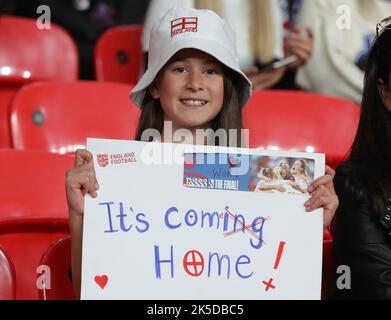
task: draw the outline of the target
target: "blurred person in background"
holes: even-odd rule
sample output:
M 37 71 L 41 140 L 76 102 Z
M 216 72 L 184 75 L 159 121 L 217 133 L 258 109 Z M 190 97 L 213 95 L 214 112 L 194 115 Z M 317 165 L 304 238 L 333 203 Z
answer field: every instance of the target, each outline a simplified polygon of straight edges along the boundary
M 251 80 L 255 90 L 275 88 L 284 89 L 295 89 L 295 70 L 305 64 L 311 56 L 313 39 L 311 30 L 307 28 L 300 29 L 295 26 L 295 18 L 301 2 L 297 0 L 151 0 L 145 19 L 144 28 L 142 39 L 143 51 L 147 54 L 149 47 L 149 35 L 153 26 L 164 14 L 170 8 L 174 6 L 182 6 L 213 10 L 230 24 L 236 32 L 239 62 L 241 68 Z M 268 68 L 275 61 L 291 55 L 297 56 L 297 61 L 283 67 L 275 69 Z
M 35 18 L 39 16 L 36 12 L 39 5 L 46 5 L 50 7 L 51 15 L 51 21 L 65 28 L 73 37 L 78 47 L 80 60 L 80 79 L 94 79 L 93 51 L 98 38 L 103 32 L 112 27 L 127 24 L 142 24 L 146 10 L 150 0 L 137 1 L 133 0 L 30 0 L 18 2 L 17 14 Z
M 302 26 L 310 26 L 314 33 L 314 50 L 312 56 L 306 65 L 297 72 L 297 84 L 306 89 L 328 95 L 338 96 L 352 100 L 357 103 L 361 102 L 365 66 L 371 44 L 375 36 L 373 26 L 391 11 L 391 1 L 387 0 L 303 0 L 297 23 Z

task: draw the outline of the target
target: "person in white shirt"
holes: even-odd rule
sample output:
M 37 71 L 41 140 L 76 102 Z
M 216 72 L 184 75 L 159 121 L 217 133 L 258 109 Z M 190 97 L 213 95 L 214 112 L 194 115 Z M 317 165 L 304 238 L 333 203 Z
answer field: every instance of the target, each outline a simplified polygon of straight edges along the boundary
M 391 1 L 387 0 L 302 0 L 298 21 L 299 25 L 312 27 L 314 34 L 314 53 L 306 65 L 298 71 L 296 81 L 302 88 L 323 94 L 342 97 L 360 103 L 362 98 L 363 83 L 365 66 L 370 47 L 375 35 L 373 27 L 379 21 L 391 12 Z

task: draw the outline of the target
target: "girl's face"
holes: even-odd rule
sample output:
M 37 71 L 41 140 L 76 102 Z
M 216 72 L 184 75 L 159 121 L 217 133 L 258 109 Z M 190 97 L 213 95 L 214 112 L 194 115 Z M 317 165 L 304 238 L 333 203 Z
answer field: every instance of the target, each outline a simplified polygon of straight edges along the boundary
M 281 164 L 282 174 L 286 176 L 287 174 L 288 176 L 290 172 L 290 168 L 288 164 L 287 163 L 283 163 Z
M 165 115 L 165 120 L 171 120 L 173 123 L 173 128 L 185 128 L 189 129 L 198 128 L 206 128 L 210 126 L 210 122 L 216 117 L 222 108 L 224 97 L 224 88 L 223 69 L 221 64 L 214 58 L 208 54 L 196 49 L 185 49 L 178 52 L 165 66 L 159 74 L 150 88 L 151 96 L 155 99 L 159 99 Z
M 291 170 L 292 174 L 302 174 L 303 170 L 301 161 L 297 160 L 298 161 L 295 161 L 293 165 Z

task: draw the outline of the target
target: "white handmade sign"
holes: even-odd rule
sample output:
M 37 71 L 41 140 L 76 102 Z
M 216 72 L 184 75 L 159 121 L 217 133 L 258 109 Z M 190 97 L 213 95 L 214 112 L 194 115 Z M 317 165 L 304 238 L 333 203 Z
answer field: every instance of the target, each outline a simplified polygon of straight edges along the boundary
M 306 187 L 315 179 L 324 174 L 325 160 L 323 154 L 298 153 L 263 150 L 238 149 L 114 140 L 88 139 L 87 148 L 94 156 L 94 166 L 100 187 L 97 198 L 86 197 L 84 219 L 82 269 L 82 299 L 286 299 L 319 299 L 321 291 L 322 247 L 322 209 L 309 213 L 305 211 L 304 203 L 309 197 Z

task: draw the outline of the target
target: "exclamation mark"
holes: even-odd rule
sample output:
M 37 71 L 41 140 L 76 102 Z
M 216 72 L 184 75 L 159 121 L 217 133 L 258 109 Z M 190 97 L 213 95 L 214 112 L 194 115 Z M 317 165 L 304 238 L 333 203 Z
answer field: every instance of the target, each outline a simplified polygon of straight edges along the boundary
M 284 247 L 286 243 L 282 241 L 280 241 L 278 249 L 276 258 L 275 260 L 274 269 L 277 269 L 279 265 L 284 248 Z M 272 289 L 276 289 L 276 287 L 273 283 L 273 278 L 270 278 L 268 282 L 264 281 L 261 282 L 265 285 L 265 291 L 267 291 L 271 288 Z
M 279 265 L 283 251 L 285 244 L 285 242 L 281 241 L 280 241 L 278 250 L 274 266 L 274 269 L 277 269 Z

